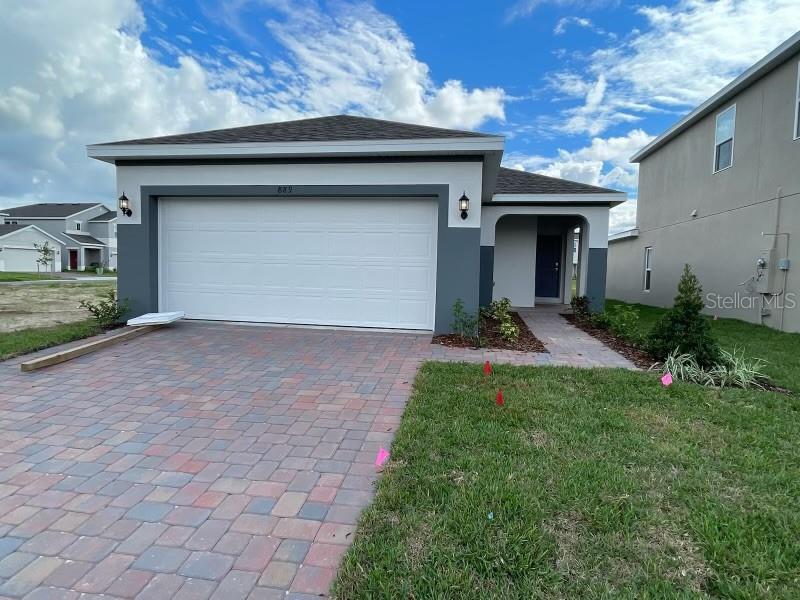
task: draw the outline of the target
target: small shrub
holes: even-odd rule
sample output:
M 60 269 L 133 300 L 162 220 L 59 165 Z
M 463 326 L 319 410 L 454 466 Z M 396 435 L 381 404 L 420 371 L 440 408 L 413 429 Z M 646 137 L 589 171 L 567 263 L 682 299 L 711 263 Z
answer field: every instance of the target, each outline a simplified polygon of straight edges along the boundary
M 507 320 L 510 316 L 509 314 L 511 306 L 510 299 L 505 297 L 499 300 L 492 301 L 487 311 L 487 315 L 491 318 L 501 322 Z
M 639 323 L 639 312 L 634 307 L 625 305 L 617 305 L 612 307 L 604 313 L 607 321 L 607 327 L 613 334 L 635 345 L 644 345 L 644 338 Z
M 580 320 L 585 320 L 589 316 L 590 312 L 589 308 L 590 304 L 589 297 L 585 296 L 575 296 L 570 300 L 570 305 L 574 315 Z
M 657 359 L 664 360 L 674 352 L 692 355 L 700 366 L 709 367 L 720 361 L 720 350 L 711 335 L 709 321 L 701 313 L 703 308 L 702 289 L 698 279 L 687 263 L 684 268 L 679 284 L 673 307 L 666 312 L 653 328 L 647 339 L 647 348 Z
M 517 324 L 509 317 L 501 322 L 499 330 L 502 338 L 508 342 L 513 343 L 518 341 L 520 332 Z
M 120 322 L 124 316 L 130 309 L 128 298 L 119 303 L 115 289 L 109 289 L 106 293 L 101 296 L 101 299 L 95 302 L 84 300 L 80 302 L 79 306 L 87 310 L 93 317 L 99 326 L 106 328 L 114 325 Z
M 465 310 L 464 303 L 459 297 L 453 305 L 453 319 L 452 328 L 454 332 L 464 338 L 469 339 L 474 341 L 476 345 L 479 345 L 479 320 L 476 315 Z

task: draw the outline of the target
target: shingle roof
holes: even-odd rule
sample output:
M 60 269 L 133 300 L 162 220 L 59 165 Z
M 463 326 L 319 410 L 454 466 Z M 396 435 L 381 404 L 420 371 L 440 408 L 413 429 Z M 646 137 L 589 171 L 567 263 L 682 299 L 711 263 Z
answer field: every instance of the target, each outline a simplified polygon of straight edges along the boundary
M 619 193 L 619 191 L 571 181 L 518 170 L 501 167 L 498 175 L 494 193 L 499 194 L 586 194 L 609 193 Z
M 107 211 L 100 215 L 89 220 L 89 222 L 107 222 L 112 220 L 117 217 L 116 211 Z
M 0 224 L 0 238 L 8 234 L 18 230 L 23 229 L 31 225 L 11 224 Z
M 98 203 L 39 203 L 35 204 L 0 210 L 0 213 L 6 214 L 10 217 L 24 218 L 29 217 L 41 217 L 64 218 L 98 205 Z
M 253 143 L 317 141 L 392 140 L 453 138 L 474 137 L 492 137 L 487 134 L 425 126 L 347 115 L 331 116 L 280 122 L 157 137 L 136 139 L 108 143 L 103 145 L 142 144 L 203 144 L 226 143 Z
M 63 233 L 64 236 L 84 245 L 89 245 L 104 246 L 107 245 L 90 235 L 68 233 Z

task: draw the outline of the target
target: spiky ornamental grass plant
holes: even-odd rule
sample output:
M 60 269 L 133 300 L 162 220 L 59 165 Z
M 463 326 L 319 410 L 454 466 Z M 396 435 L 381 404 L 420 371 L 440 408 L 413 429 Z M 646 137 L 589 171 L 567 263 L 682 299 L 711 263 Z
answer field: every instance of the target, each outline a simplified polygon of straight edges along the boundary
M 708 387 L 717 387 L 755 388 L 764 389 L 764 385 L 769 382 L 768 376 L 761 371 L 766 362 L 759 358 L 753 358 L 746 356 L 744 352 L 738 349 L 732 351 L 720 350 L 720 357 L 718 362 L 706 368 L 700 365 L 692 354 L 675 352 L 670 353 L 662 364 L 655 367 L 663 374 L 669 372 L 674 378 Z
M 664 360 L 673 353 L 692 355 L 699 366 L 708 368 L 720 361 L 720 348 L 711 336 L 709 320 L 701 314 L 704 305 L 702 295 L 702 288 L 697 277 L 686 263 L 678 285 L 678 292 L 674 300 L 674 306 L 656 323 L 648 337 L 648 349 L 657 359 Z

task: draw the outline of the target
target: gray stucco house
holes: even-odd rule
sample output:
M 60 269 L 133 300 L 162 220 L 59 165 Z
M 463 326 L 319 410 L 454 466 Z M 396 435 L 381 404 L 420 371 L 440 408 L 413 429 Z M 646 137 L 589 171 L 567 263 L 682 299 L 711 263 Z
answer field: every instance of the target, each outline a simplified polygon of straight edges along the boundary
M 636 229 L 612 236 L 609 245 L 608 297 L 664 307 L 671 305 L 683 265 L 688 262 L 698 275 L 706 293 L 706 309 L 709 314 L 742 319 L 789 331 L 800 331 L 800 278 L 795 270 L 800 261 L 800 246 L 794 238 L 800 231 L 800 31 L 632 157 L 640 166 Z
M 0 210 L 0 222 L 9 225 L 33 225 L 51 237 L 51 243 L 59 242 L 60 270 L 77 270 L 82 271 L 97 266 L 113 269 L 117 269 L 116 213 L 100 203 L 40 203 Z
M 119 295 L 130 299 L 134 313 L 180 310 L 195 319 L 311 324 L 450 331 L 453 303 L 460 298 L 470 312 L 498 297 L 508 296 L 516 306 L 569 301 L 573 230 L 581 228 L 578 289 L 600 307 L 604 301 L 609 208 L 625 200 L 624 193 L 500 167 L 505 141 L 499 136 L 348 116 L 334 116 L 88 146 L 88 156 L 114 164 L 121 207 L 118 232 L 120 255 Z

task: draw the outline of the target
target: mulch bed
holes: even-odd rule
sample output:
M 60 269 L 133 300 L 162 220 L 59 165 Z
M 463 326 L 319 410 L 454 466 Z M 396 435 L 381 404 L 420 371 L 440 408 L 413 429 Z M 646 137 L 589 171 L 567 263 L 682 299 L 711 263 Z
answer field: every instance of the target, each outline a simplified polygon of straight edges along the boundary
M 560 315 L 573 325 L 578 328 L 599 340 L 605 345 L 617 352 L 632 362 L 638 367 L 642 369 L 648 369 L 656 363 L 659 362 L 647 352 L 632 345 L 623 339 L 614 335 L 608 330 L 594 327 L 580 320 L 573 313 L 563 313 Z
M 549 353 L 542 342 L 535 337 L 518 313 L 510 312 L 511 317 L 519 329 L 519 337 L 515 343 L 510 343 L 500 335 L 500 322 L 490 318 L 481 317 L 480 327 L 482 347 L 489 349 L 499 349 L 538 353 Z M 431 342 L 449 347 L 468 348 L 475 348 L 473 342 L 456 334 L 435 335 Z

